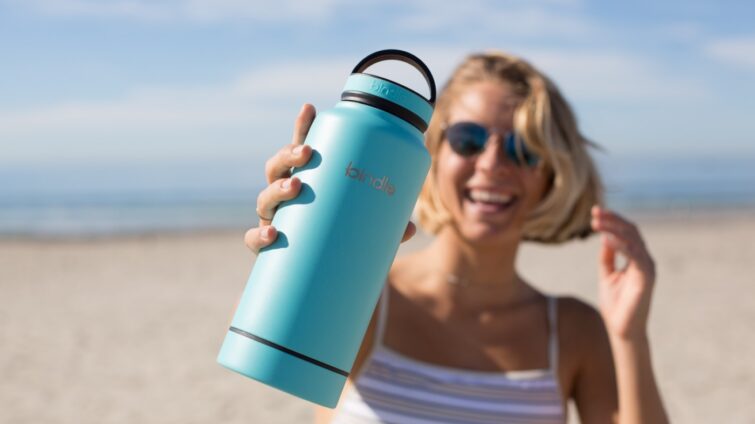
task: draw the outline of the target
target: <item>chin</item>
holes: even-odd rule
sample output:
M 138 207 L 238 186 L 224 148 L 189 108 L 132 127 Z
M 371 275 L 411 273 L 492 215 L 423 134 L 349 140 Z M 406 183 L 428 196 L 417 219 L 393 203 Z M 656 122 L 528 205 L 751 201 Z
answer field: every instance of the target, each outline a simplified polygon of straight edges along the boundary
M 472 243 L 489 245 L 494 244 L 498 245 L 503 244 L 509 244 L 512 242 L 520 240 L 521 236 L 521 228 L 517 226 L 512 222 L 500 223 L 476 222 L 467 222 L 458 227 L 460 235 L 466 240 Z

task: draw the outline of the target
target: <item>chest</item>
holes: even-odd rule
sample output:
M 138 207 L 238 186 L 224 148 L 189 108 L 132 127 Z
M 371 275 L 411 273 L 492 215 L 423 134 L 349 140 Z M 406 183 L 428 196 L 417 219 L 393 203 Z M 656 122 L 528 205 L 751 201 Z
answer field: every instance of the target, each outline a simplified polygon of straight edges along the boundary
M 442 308 L 434 308 L 398 295 L 391 298 L 391 306 L 387 313 L 382 344 L 395 351 L 418 360 L 436 365 L 479 371 L 505 371 L 543 369 L 549 368 L 549 329 L 546 306 L 539 304 L 526 305 L 512 310 L 490 310 L 472 314 L 461 315 Z

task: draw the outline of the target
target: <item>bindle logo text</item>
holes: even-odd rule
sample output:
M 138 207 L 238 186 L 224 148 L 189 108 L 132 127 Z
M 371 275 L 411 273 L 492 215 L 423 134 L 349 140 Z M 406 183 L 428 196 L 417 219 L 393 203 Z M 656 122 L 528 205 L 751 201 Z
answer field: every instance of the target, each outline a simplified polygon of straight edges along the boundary
M 360 169 L 352 166 L 352 162 L 349 162 L 348 166 L 347 166 L 345 175 L 358 181 L 367 183 L 371 187 L 377 190 L 386 192 L 391 197 L 395 191 L 395 187 L 390 182 L 389 177 L 385 176 L 379 178 L 366 172 L 364 169 Z
M 374 80 L 371 83 L 371 89 L 378 94 L 384 97 L 388 97 L 394 94 L 394 89 L 388 85 L 381 82 L 382 81 Z

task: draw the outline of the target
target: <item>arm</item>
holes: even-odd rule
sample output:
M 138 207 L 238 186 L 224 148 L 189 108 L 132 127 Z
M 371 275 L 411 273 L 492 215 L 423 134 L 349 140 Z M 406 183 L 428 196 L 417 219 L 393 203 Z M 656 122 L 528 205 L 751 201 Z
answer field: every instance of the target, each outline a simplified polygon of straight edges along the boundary
M 596 309 L 585 303 L 573 298 L 567 298 L 563 300 L 564 312 L 574 318 L 569 320 L 572 324 L 569 332 L 578 342 L 579 356 L 572 395 L 580 417 L 580 423 L 589 424 L 617 423 L 618 399 L 615 366 L 609 337 L 600 315 Z
M 599 313 L 592 307 L 575 299 L 568 299 L 563 300 L 564 312 L 572 316 L 573 328 L 568 331 L 579 342 L 580 350 L 573 394 L 582 424 L 603 423 L 664 423 L 668 421 L 663 409 L 659 393 L 654 378 L 647 339 L 630 340 L 613 337 L 609 334 Z
M 599 283 L 600 312 L 605 323 L 605 334 L 601 343 L 605 344 L 606 336 L 609 343 L 615 368 L 616 386 L 618 390 L 618 411 L 617 422 L 621 424 L 640 423 L 667 423 L 668 419 L 656 384 L 652 367 L 649 344 L 646 330 L 652 291 L 655 281 L 655 265 L 636 226 L 617 214 L 606 209 L 595 207 L 592 212 L 592 229 L 603 233 L 600 250 Z M 616 253 L 622 254 L 627 260 L 626 266 L 620 270 L 615 268 Z
M 617 365 L 617 377 L 619 392 L 619 423 L 669 423 L 655 380 L 651 362 L 650 348 L 647 338 L 629 340 L 612 337 L 611 344 L 614 354 L 614 359 Z

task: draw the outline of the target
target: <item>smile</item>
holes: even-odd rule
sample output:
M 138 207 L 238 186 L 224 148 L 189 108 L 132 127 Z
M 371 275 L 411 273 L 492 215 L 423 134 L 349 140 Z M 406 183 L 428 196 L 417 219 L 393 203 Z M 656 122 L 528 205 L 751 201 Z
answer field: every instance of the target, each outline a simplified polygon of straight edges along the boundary
M 485 190 L 475 189 L 469 190 L 470 189 L 464 191 L 464 199 L 471 204 L 471 207 L 481 213 L 497 213 L 502 212 L 508 209 L 516 202 L 517 198 L 515 195 L 511 194 L 498 193 Z

